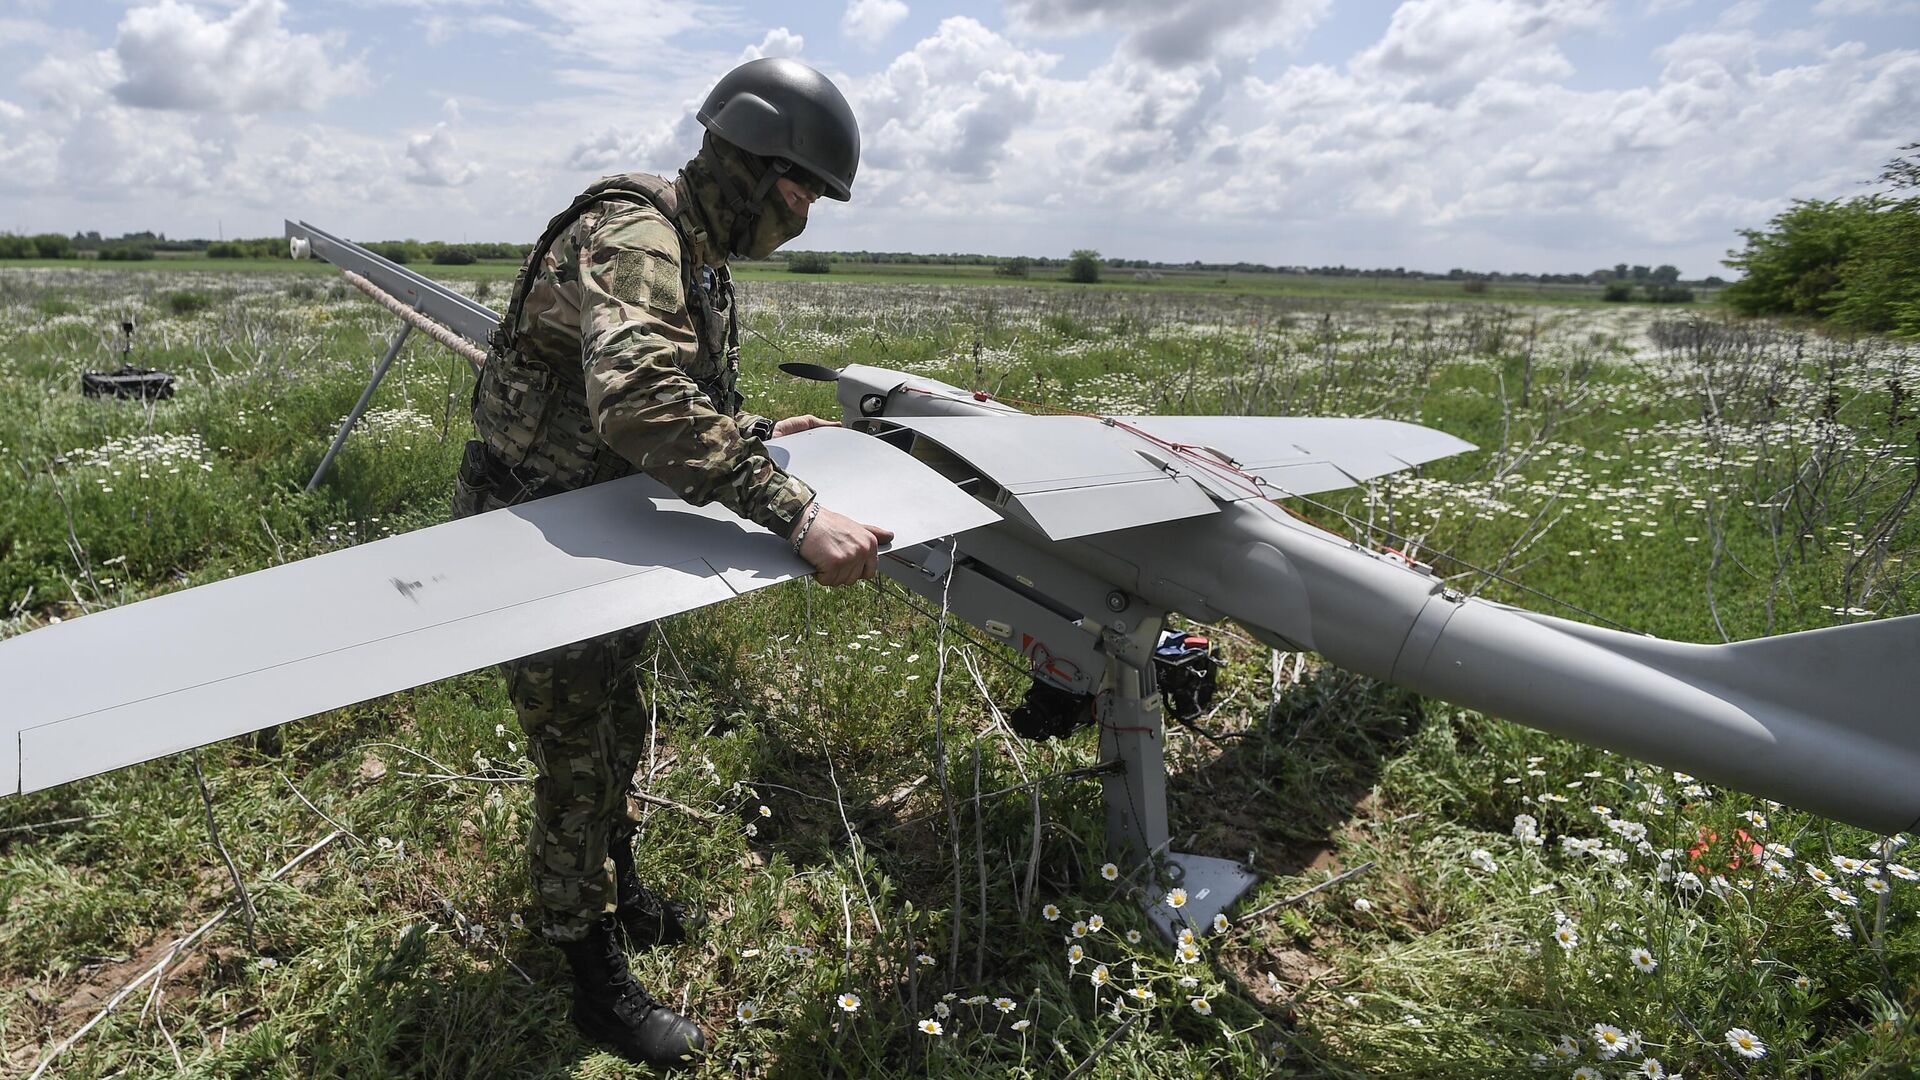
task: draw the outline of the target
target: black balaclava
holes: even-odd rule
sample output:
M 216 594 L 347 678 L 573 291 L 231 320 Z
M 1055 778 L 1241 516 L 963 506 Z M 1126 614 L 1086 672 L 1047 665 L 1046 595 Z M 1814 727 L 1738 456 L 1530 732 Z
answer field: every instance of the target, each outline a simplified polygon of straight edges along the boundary
M 684 168 L 681 176 L 707 227 L 711 247 L 726 250 L 706 252 L 711 261 L 715 256 L 763 259 L 804 230 L 807 218 L 790 208 L 773 185 L 778 176 L 769 159 L 746 152 L 708 132 L 699 153 Z

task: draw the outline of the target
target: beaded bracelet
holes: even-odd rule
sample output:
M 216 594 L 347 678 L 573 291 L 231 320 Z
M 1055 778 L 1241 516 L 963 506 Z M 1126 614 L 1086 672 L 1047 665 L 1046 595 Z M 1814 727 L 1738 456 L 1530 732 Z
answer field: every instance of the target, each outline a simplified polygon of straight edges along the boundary
M 810 502 L 803 512 L 804 516 L 791 535 L 791 545 L 796 554 L 800 551 L 809 531 L 822 508 L 817 498 Z

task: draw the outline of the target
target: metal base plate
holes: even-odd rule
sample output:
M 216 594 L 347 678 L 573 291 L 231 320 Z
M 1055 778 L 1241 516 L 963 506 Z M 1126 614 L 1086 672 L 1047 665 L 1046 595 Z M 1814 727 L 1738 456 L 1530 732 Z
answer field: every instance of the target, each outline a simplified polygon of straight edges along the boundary
M 1211 934 L 1213 917 L 1232 905 L 1258 881 L 1257 876 L 1244 865 L 1232 860 L 1172 851 L 1166 858 L 1169 889 L 1176 887 L 1186 890 L 1187 902 L 1178 910 L 1165 903 L 1163 892 L 1160 900 L 1146 909 L 1147 918 L 1168 944 L 1176 943 L 1181 929 L 1191 927 L 1197 935 Z

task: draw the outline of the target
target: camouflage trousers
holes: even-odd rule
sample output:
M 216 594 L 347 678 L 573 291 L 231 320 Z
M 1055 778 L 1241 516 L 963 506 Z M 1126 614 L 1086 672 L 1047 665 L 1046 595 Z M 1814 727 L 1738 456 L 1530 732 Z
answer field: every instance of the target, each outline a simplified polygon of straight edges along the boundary
M 611 853 L 615 846 L 630 844 L 638 819 L 628 798 L 634 775 L 650 736 L 649 721 L 639 699 L 639 659 L 650 635 L 651 623 L 563 646 L 502 664 L 508 690 L 537 770 L 528 851 L 532 883 L 543 917 L 545 937 L 556 942 L 579 941 L 616 906 L 616 884 Z M 454 517 L 462 517 L 527 501 L 540 492 L 500 491 L 500 484 L 479 474 L 469 461 L 455 482 Z

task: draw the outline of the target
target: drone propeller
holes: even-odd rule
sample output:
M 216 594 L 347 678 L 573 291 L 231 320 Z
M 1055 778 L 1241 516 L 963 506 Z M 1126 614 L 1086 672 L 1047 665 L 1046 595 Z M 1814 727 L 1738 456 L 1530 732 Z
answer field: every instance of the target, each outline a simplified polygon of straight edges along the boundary
M 779 364 L 780 370 L 792 376 L 813 381 L 834 382 L 839 379 L 839 370 L 824 366 L 805 362 L 791 361 Z

